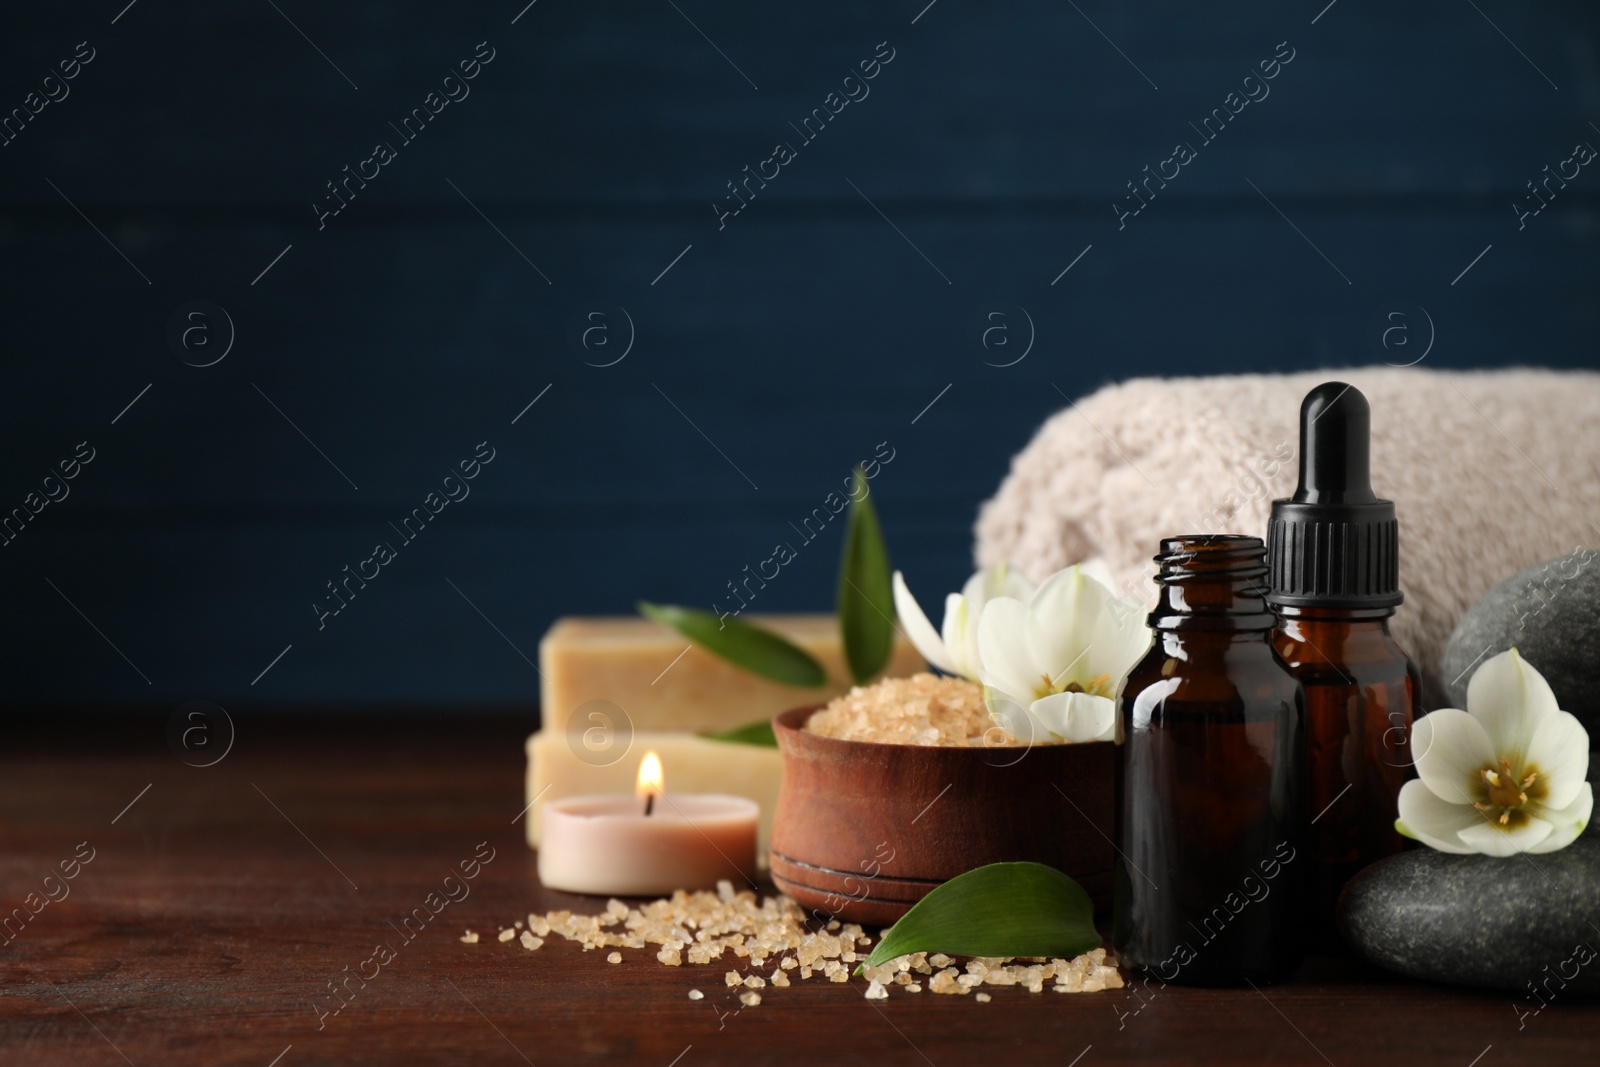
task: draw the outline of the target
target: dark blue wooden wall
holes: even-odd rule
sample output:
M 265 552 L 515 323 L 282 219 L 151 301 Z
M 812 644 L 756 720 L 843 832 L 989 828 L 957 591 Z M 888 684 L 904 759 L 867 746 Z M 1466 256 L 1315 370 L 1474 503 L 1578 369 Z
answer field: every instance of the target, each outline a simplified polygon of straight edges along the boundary
M 1071 398 L 1125 376 L 1278 370 L 1417 358 L 1425 307 L 1437 330 L 1429 365 L 1595 365 L 1597 167 L 1582 168 L 1541 214 L 1518 221 L 1513 204 L 1584 141 L 1600 146 L 1600 13 L 1593 4 L 1543 2 L 1150 4 L 927 1 L 743 5 L 703 0 L 438 4 L 109 1 L 15 7 L 0 43 L 0 111 L 37 106 L 0 147 L 1 510 L 59 494 L 0 548 L 5 705 L 273 701 L 452 706 L 533 700 L 538 635 L 560 613 L 629 611 L 638 596 L 709 606 L 884 441 L 895 456 L 873 482 L 894 557 L 930 592 L 965 577 L 975 511 L 1040 422 Z M 837 529 L 805 547 L 753 607 L 821 610 L 832 600 Z M 409 545 L 392 529 L 485 440 L 494 456 Z M 398 553 L 322 630 L 312 605 L 383 540 Z M 1125 183 L 1162 167 L 1180 141 L 1197 154 L 1137 217 Z M 379 141 L 395 154 L 336 216 L 325 184 L 365 165 Z M 781 141 L 795 154 L 736 217 L 727 184 L 761 168 Z M 457 95 L 407 144 L 395 127 L 433 93 Z M 1208 144 L 1194 126 L 1248 92 L 1257 95 Z M 848 91 L 857 95 L 808 143 L 796 127 Z M 95 456 L 70 482 L 43 482 L 82 442 Z M 1381 346 L 1393 311 L 1416 323 L 1408 350 Z M 469 82 L 445 81 L 461 61 L 492 53 Z M 93 50 L 70 81 L 44 81 L 61 63 Z M 891 50 L 870 81 L 845 80 Z

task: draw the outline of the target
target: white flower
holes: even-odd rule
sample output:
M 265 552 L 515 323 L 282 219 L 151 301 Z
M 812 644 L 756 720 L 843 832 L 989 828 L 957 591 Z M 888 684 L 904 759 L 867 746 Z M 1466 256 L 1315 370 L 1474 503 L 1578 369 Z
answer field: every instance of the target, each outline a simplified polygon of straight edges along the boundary
M 1467 710 L 1439 709 L 1415 721 L 1412 743 L 1419 779 L 1407 782 L 1399 795 L 1397 830 L 1442 852 L 1502 856 L 1556 851 L 1570 844 L 1584 830 L 1593 808 L 1593 792 L 1586 778 L 1589 756 L 1588 733 L 1573 715 L 1560 710 L 1548 683 L 1512 649 L 1487 660 L 1469 680 Z
M 992 598 L 1000 596 L 1027 598 L 1033 593 L 1033 584 L 1015 568 L 1004 564 L 976 572 L 966 583 L 961 593 L 947 595 L 942 634 L 935 629 L 912 595 L 899 571 L 892 576 L 896 611 L 905 628 L 907 637 L 930 664 L 942 671 L 978 682 L 981 670 L 977 634 L 977 622 L 985 606 Z
M 1135 600 L 1117 597 L 1099 575 L 1105 573 L 1103 566 L 1072 566 L 1049 577 L 1029 598 L 997 597 L 986 604 L 978 624 L 978 643 L 986 702 L 993 717 L 1014 738 L 1023 742 L 1115 740 L 1116 733 L 1116 696 L 1128 672 L 1149 647 L 1150 633 L 1144 622 L 1145 608 Z

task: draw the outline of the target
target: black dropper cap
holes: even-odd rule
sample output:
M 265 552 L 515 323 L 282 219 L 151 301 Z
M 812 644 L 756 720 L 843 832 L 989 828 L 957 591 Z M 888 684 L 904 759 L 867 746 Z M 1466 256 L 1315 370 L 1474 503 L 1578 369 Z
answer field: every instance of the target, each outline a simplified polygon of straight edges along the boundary
M 1398 525 L 1393 502 L 1376 498 L 1371 488 L 1369 464 L 1370 408 L 1362 392 L 1343 382 L 1326 382 L 1312 389 L 1303 400 L 1300 415 L 1299 484 L 1293 499 L 1274 501 L 1268 532 L 1269 591 L 1266 599 L 1274 606 L 1355 609 L 1393 607 L 1402 601 L 1398 580 Z

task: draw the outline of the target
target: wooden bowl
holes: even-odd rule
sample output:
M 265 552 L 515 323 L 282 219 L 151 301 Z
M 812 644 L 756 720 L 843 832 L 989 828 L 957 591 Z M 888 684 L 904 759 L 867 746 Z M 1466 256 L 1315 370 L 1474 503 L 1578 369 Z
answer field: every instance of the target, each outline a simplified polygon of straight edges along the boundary
M 784 777 L 773 828 L 770 855 L 772 880 L 782 892 L 823 917 L 874 925 L 891 925 L 936 885 L 978 866 L 1001 861 L 1037 861 L 1072 875 L 1091 895 L 1100 911 L 1109 907 L 1112 881 L 1115 747 L 1111 742 L 1040 745 L 1029 748 L 943 747 L 886 744 L 843 740 L 805 732 L 802 725 L 822 704 L 783 712 L 772 721 L 784 763 Z

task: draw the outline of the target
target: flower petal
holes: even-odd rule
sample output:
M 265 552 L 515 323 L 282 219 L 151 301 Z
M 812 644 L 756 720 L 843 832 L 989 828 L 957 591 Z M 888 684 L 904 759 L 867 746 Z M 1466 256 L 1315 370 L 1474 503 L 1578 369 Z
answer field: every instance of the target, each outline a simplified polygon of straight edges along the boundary
M 980 613 L 983 606 L 991 597 L 989 592 L 992 572 L 999 568 L 987 568 L 978 571 L 971 575 L 963 587 L 960 595 L 969 602 L 976 604 L 977 609 Z
M 1411 741 L 1415 764 L 1421 781 L 1440 799 L 1451 804 L 1470 806 L 1474 799 L 1473 789 L 1484 768 L 1496 766 L 1497 760 L 1488 735 L 1479 721 L 1460 709 L 1445 708 L 1431 712 L 1414 722 Z
M 1101 557 L 1096 557 L 1089 560 L 1085 560 L 1078 565 L 1085 576 L 1097 582 L 1109 590 L 1114 590 L 1115 583 L 1108 564 Z
M 1042 733 L 1038 725 L 1029 714 L 1027 707 L 993 688 L 984 686 L 984 695 L 991 717 L 1004 731 L 1011 738 L 1022 745 L 1027 746 L 1049 740 Z
M 1572 804 L 1585 785 L 1590 753 L 1589 736 L 1580 722 L 1571 713 L 1560 711 L 1543 718 L 1535 728 L 1526 748 L 1527 759 L 1544 779 L 1547 792 L 1543 805 L 1552 809 L 1563 809 Z
M 1550 835 L 1537 845 L 1527 850 L 1531 853 L 1544 853 L 1556 851 L 1572 843 L 1585 829 L 1592 814 L 1593 804 L 1593 793 L 1591 783 L 1583 782 L 1573 804 L 1560 811 L 1544 811 L 1544 815 L 1554 827 Z
M 1084 657 L 1085 671 L 1091 678 L 1109 674 L 1114 685 L 1120 682 L 1148 651 L 1152 643 L 1153 633 L 1145 623 L 1146 608 L 1140 604 L 1131 612 L 1114 599 L 1108 605 L 1108 609 L 1096 627 L 1092 646 Z
M 1041 585 L 1029 603 L 1028 636 L 1033 658 L 1043 672 L 1049 673 L 1053 686 L 1062 687 L 1071 682 L 1085 683 L 1097 676 L 1090 672 L 1089 654 L 1095 645 L 1100 625 L 1106 618 L 1106 607 L 1111 596 L 1104 586 L 1087 577 L 1075 566 L 1055 573 Z
M 1522 755 L 1539 720 L 1560 708 L 1546 680 L 1512 648 L 1485 661 L 1470 678 L 1467 695 L 1467 709 L 1485 728 L 1497 754 L 1508 757 Z
M 896 612 L 910 641 L 931 665 L 947 673 L 962 673 L 957 670 L 941 637 L 910 592 L 900 571 L 896 570 L 893 575 L 892 584 Z
M 1529 816 L 1516 828 L 1503 828 L 1489 817 L 1480 815 L 1477 823 L 1459 832 L 1459 838 L 1474 851 L 1493 856 L 1504 857 L 1538 850 L 1538 846 L 1551 836 L 1555 826 L 1546 820 Z
M 975 572 L 964 585 L 962 593 L 948 595 L 942 629 L 943 639 L 958 673 L 973 679 L 980 677 L 982 666 L 977 629 L 983 610 L 989 601 L 1002 596 L 1009 596 L 1026 602 L 1033 592 L 1033 584 L 1018 570 L 1006 563 Z
M 1004 596 L 1027 602 L 1034 592 L 1033 583 L 1019 570 L 1007 563 L 977 571 L 963 586 L 962 594 L 974 613 L 974 618 L 981 616 L 982 610 L 990 600 Z
M 979 672 L 981 661 L 978 653 L 976 632 L 981 604 L 975 606 L 972 601 L 960 594 L 947 594 L 942 629 L 942 639 L 955 672 L 975 679 Z
M 984 686 L 1000 691 L 1026 708 L 1033 701 L 1036 689 L 1043 681 L 1042 672 L 1036 667 L 1029 650 L 1028 631 L 1028 607 L 1021 601 L 1013 598 L 1001 597 L 990 601 L 985 607 L 977 627 Z
M 1028 711 L 1036 722 L 1056 736 L 1070 742 L 1112 740 L 1114 736 L 1116 708 L 1115 702 L 1107 698 L 1081 693 L 1061 693 L 1047 696 L 1033 702 Z
M 1398 798 L 1399 820 L 1406 834 L 1439 851 L 1463 855 L 1473 852 L 1458 836 L 1461 831 L 1481 822 L 1482 816 L 1471 805 L 1452 804 L 1442 799 L 1421 781 L 1412 780 L 1405 783 Z

